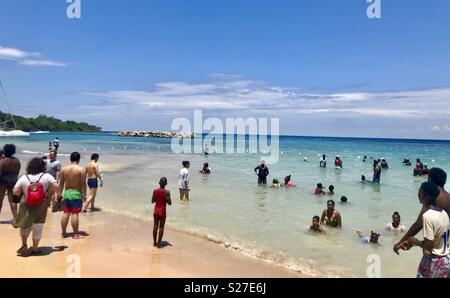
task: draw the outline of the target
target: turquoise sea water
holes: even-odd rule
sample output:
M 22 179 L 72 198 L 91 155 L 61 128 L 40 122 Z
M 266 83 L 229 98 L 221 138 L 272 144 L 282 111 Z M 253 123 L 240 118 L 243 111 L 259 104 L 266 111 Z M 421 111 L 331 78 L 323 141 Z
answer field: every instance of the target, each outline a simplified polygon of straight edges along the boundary
M 18 156 L 24 163 L 38 153 L 47 151 L 49 141 L 58 136 L 61 142 L 61 162 L 68 163 L 68 153 L 76 150 L 83 154 L 83 163 L 87 163 L 91 153 L 101 153 L 100 165 L 105 175 L 105 186 L 98 194 L 98 205 L 108 210 L 150 220 L 152 212 L 150 197 L 160 177 L 165 176 L 170 180 L 168 188 L 172 193 L 174 204 L 168 210 L 168 226 L 204 237 L 246 254 L 290 269 L 332 276 L 353 275 L 365 277 L 368 264 L 367 259 L 372 253 L 380 256 L 382 277 L 414 277 L 422 252 L 417 248 L 397 256 L 392 251 L 392 246 L 400 237 L 384 231 L 385 224 L 390 222 L 393 211 L 400 212 L 403 224 L 409 227 L 418 214 L 420 207 L 417 197 L 417 190 L 425 178 L 412 176 L 413 168 L 401 165 L 404 158 L 414 159 L 421 158 L 429 167 L 438 166 L 450 172 L 450 141 L 366 139 L 298 137 L 280 137 L 281 156 L 277 164 L 269 165 L 270 173 L 269 181 L 291 174 L 297 186 L 293 188 L 274 189 L 257 185 L 253 170 L 261 158 L 258 154 L 212 154 L 207 158 L 201 154 L 175 154 L 171 152 L 170 139 L 142 139 L 119 137 L 112 133 L 87 134 L 73 133 L 33 135 L 29 138 L 11 139 L 2 139 L 2 143 L 13 142 L 18 146 Z M 318 182 L 327 186 L 333 183 L 335 190 L 334 199 L 343 219 L 343 230 L 327 229 L 327 235 L 310 234 L 307 230 L 314 215 L 321 215 L 330 196 L 317 197 L 312 194 Z M 187 203 L 178 201 L 177 179 L 182 160 L 191 160 L 191 201 Z M 361 162 L 364 156 L 388 159 L 390 168 L 382 173 L 380 188 L 359 183 L 362 173 L 371 180 L 372 174 L 372 160 Z M 365 245 L 356 236 L 355 230 L 361 230 L 368 235 L 372 230 L 381 233 L 380 245 Z M 203 163 L 209 162 L 213 174 L 206 177 L 199 173 Z M 329 168 L 319 169 L 319 155 L 323 153 L 327 154 Z M 345 162 L 343 170 L 336 170 L 333 165 L 336 154 Z M 349 203 L 345 205 L 338 203 L 342 195 L 348 196 Z M 303 162 L 305 156 L 310 162 Z

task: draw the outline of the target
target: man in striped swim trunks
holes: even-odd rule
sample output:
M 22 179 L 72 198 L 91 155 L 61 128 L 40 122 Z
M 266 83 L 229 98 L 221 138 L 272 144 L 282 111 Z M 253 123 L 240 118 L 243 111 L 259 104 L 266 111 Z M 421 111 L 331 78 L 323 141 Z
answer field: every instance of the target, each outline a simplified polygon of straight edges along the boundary
M 61 221 L 62 231 L 62 237 L 64 238 L 68 236 L 66 230 L 70 217 L 73 230 L 73 239 L 80 239 L 82 238 L 79 233 L 79 214 L 81 211 L 83 206 L 83 202 L 86 198 L 86 173 L 84 169 L 79 166 L 80 158 L 80 154 L 77 152 L 73 152 L 70 157 L 71 164 L 62 169 L 60 177 L 60 188 L 64 190 L 64 214 Z

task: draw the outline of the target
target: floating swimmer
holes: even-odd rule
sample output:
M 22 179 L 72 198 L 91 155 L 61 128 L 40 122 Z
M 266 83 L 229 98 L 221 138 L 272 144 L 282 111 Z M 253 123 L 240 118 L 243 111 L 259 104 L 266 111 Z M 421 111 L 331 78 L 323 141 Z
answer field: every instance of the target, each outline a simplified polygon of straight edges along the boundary
M 371 231 L 371 232 L 370 236 L 366 236 L 366 238 L 361 231 L 358 231 L 356 232 L 363 242 L 363 243 L 370 244 L 370 243 L 374 244 L 378 244 L 379 237 L 381 236 L 381 235 L 375 232 Z
M 285 177 L 284 180 L 284 186 L 288 187 L 292 187 L 295 186 L 294 182 L 291 181 L 291 175 L 289 175 Z
M 273 179 L 273 182 L 272 187 L 275 188 L 281 188 L 281 184 L 280 184 L 278 179 Z
M 324 195 L 326 194 L 323 189 L 325 188 L 323 187 L 322 183 L 318 183 L 316 188 L 314 192 L 315 195 Z
M 328 189 L 329 189 L 328 195 L 334 195 L 334 191 L 335 187 L 332 185 L 330 185 Z
M 202 170 L 201 169 L 200 173 L 205 174 L 211 174 L 211 170 L 208 163 L 204 163 Z

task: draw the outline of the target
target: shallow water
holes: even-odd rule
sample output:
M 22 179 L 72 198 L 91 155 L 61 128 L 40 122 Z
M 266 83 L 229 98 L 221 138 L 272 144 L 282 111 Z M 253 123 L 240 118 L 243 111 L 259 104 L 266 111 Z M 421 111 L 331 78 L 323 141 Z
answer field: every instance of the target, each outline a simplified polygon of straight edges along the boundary
M 75 150 L 81 152 L 86 163 L 91 153 L 97 152 L 101 154 L 101 165 L 105 174 L 105 186 L 100 192 L 97 200 L 99 206 L 109 210 L 143 218 L 150 218 L 152 207 L 150 203 L 152 189 L 156 187 L 160 177 L 167 176 L 174 204 L 168 210 L 170 226 L 205 237 L 236 249 L 246 254 L 292 269 L 332 276 L 341 275 L 366 276 L 368 255 L 377 254 L 381 259 L 381 274 L 385 277 L 414 277 L 422 253 L 418 248 L 398 256 L 392 252 L 392 246 L 399 237 L 383 231 L 385 224 L 389 222 L 394 211 L 400 212 L 403 224 L 408 227 L 415 219 L 420 209 L 417 194 L 418 188 L 425 178 L 412 176 L 412 167 L 406 167 L 401 164 L 404 158 L 415 159 L 420 158 L 431 167 L 438 166 L 450 172 L 450 141 L 430 141 L 281 137 L 280 143 L 282 154 L 278 163 L 270 166 L 270 179 L 284 177 L 290 173 L 297 187 L 277 189 L 258 186 L 253 169 L 259 162 L 260 155 L 254 154 L 233 154 L 211 155 L 206 158 L 202 154 L 178 155 L 171 153 L 170 140 L 150 139 L 120 138 L 111 133 L 91 134 L 73 134 L 58 134 L 61 142 L 61 161 L 67 162 L 67 154 Z M 334 199 L 338 202 L 342 195 L 348 196 L 349 202 L 345 205 L 337 203 L 337 208 L 342 214 L 343 230 L 327 229 L 327 235 L 310 234 L 307 229 L 314 215 L 321 215 L 330 196 L 318 197 L 311 194 L 319 181 L 326 186 L 333 184 L 335 188 Z M 38 152 L 46 152 L 48 144 L 56 135 L 33 135 L 27 139 L 15 139 L 20 159 L 25 162 Z M 188 204 L 178 200 L 177 182 L 181 161 L 186 159 L 191 161 L 191 200 Z M 376 158 L 386 158 L 391 167 L 382 173 L 380 186 L 364 185 L 359 182 L 362 173 L 370 179 L 372 175 L 372 161 L 362 162 L 361 157 L 365 155 Z M 380 245 L 365 245 L 356 236 L 355 230 L 361 230 L 368 235 L 372 230 L 381 233 Z M 344 169 L 338 171 L 331 166 L 337 153 L 344 160 Z M 209 177 L 198 173 L 204 161 L 208 161 L 213 172 Z M 320 153 L 327 153 L 329 168 L 319 169 L 318 162 Z M 308 163 L 303 161 L 304 156 L 308 158 Z

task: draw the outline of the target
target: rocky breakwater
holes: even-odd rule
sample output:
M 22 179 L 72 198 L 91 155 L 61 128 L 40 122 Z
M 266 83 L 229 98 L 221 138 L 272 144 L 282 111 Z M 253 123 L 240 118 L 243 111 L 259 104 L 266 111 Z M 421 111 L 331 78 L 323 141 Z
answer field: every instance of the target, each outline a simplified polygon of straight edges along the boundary
M 157 138 L 189 138 L 193 139 L 198 137 L 193 133 L 187 132 L 182 133 L 178 132 L 156 131 L 121 131 L 117 134 L 120 136 L 127 137 L 136 137 Z

